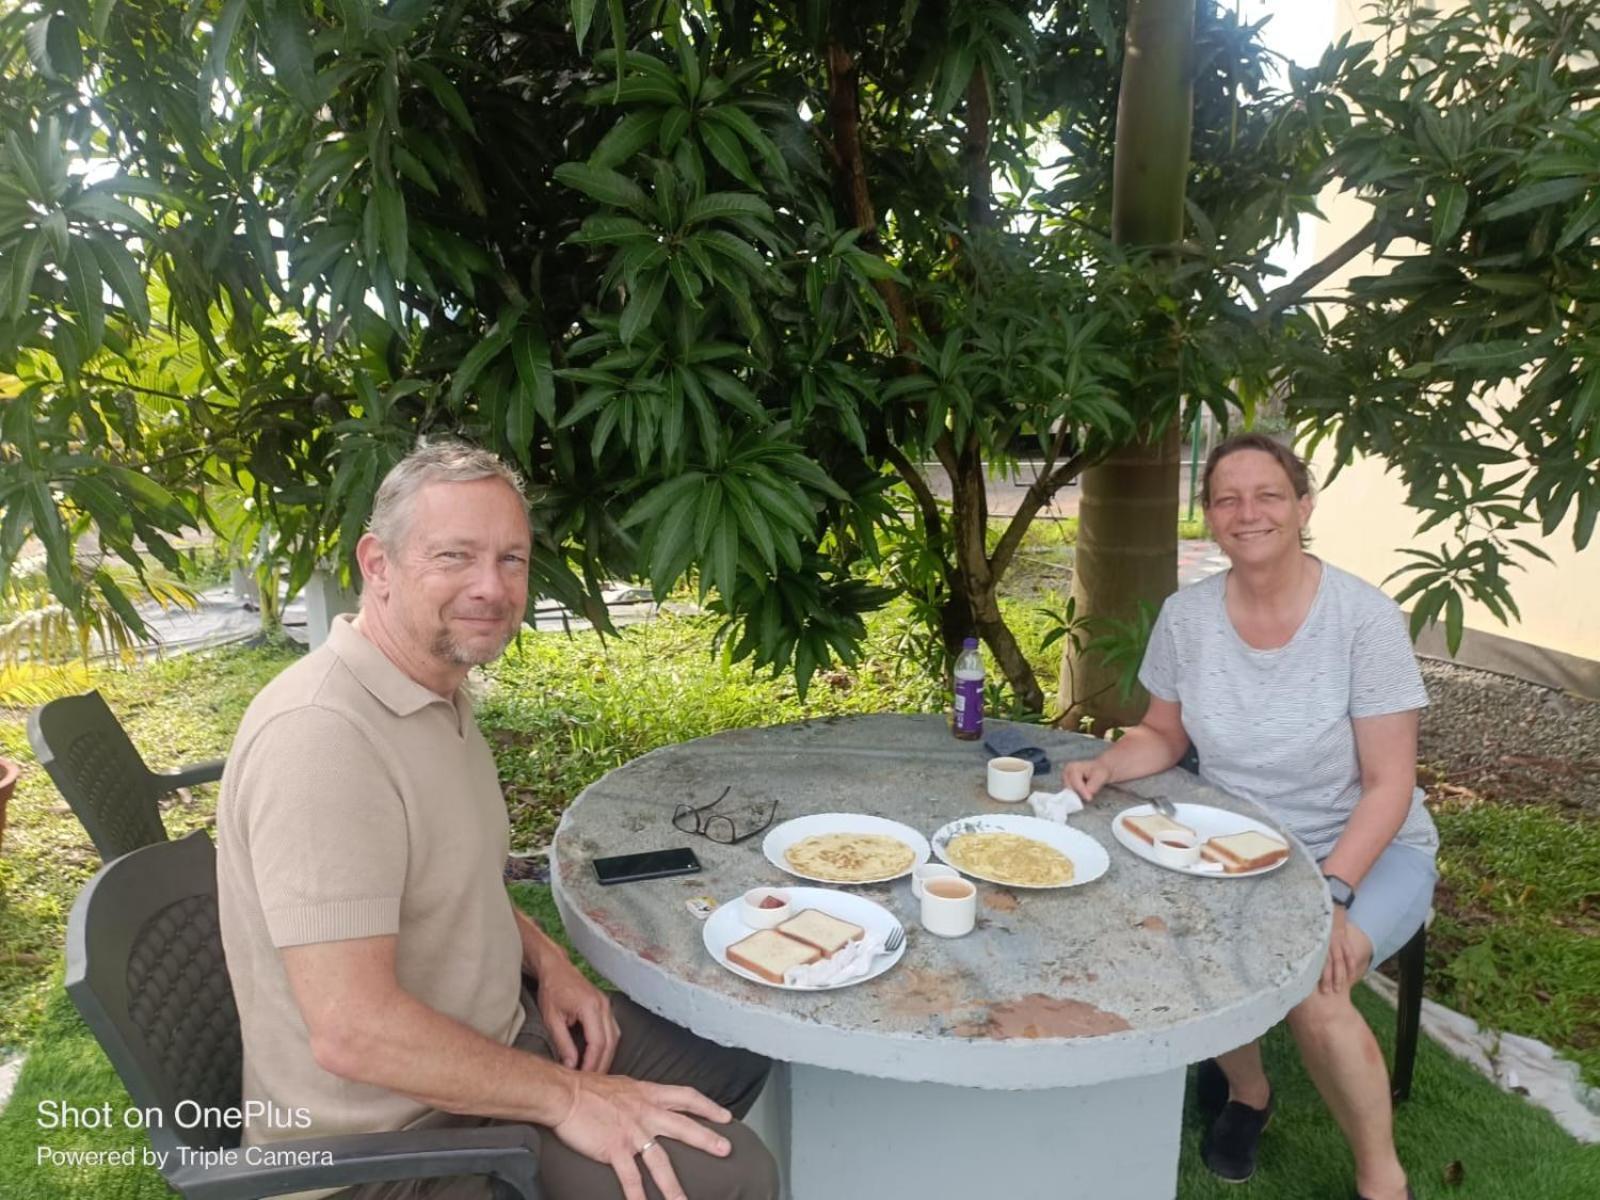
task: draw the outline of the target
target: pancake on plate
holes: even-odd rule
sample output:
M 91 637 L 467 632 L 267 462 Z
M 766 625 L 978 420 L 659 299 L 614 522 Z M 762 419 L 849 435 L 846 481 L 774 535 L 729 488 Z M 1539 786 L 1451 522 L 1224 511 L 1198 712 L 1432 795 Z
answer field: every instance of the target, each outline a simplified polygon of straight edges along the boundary
M 856 882 L 878 880 L 899 875 L 912 866 L 916 853 L 910 846 L 892 836 L 866 833 L 830 833 L 807 837 L 786 848 L 784 856 L 789 865 L 802 875 L 832 882 Z
M 956 835 L 945 846 L 945 853 L 950 862 L 959 869 L 998 883 L 1034 887 L 1058 886 L 1072 882 L 1075 872 L 1071 859 L 1057 849 L 1031 838 L 1009 832 L 980 832 Z

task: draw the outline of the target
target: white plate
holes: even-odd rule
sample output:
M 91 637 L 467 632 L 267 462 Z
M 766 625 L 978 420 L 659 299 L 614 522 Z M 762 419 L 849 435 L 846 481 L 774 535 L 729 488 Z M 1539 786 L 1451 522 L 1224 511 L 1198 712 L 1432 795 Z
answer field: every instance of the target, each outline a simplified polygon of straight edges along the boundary
M 831 813 L 794 818 L 779 825 L 767 833 L 762 844 L 763 853 L 774 866 L 791 875 L 837 886 L 854 886 L 883 882 L 910 874 L 913 868 L 928 861 L 930 854 L 928 840 L 918 831 L 902 823 L 885 818 L 861 814 Z M 865 833 L 891 836 L 903 842 L 914 851 L 913 861 L 903 871 L 869 880 L 837 881 L 798 871 L 788 863 L 785 853 L 789 847 L 808 837 L 834 833 Z
M 961 818 L 940 828 L 932 837 L 933 851 L 941 860 L 968 875 L 1007 887 L 1049 888 L 1078 886 L 1099 878 L 1109 868 L 1109 855 L 1096 839 L 1067 825 L 1019 814 L 984 814 Z M 960 833 L 1007 832 L 1034 839 L 1059 851 L 1073 862 L 1074 877 L 1069 883 L 1050 885 L 1025 885 L 996 880 L 961 867 L 951 861 L 946 852 L 947 843 Z
M 703 942 L 713 958 L 734 974 L 765 986 L 797 991 L 830 990 L 859 984 L 882 974 L 901 960 L 907 947 L 904 940 L 894 952 L 877 954 L 868 973 L 852 979 L 831 984 L 806 986 L 774 983 L 728 960 L 726 949 L 756 931 L 743 922 L 740 899 L 736 898 L 714 910 L 703 925 Z M 785 887 L 794 914 L 811 907 L 860 926 L 870 935 L 886 936 L 900 923 L 889 911 L 875 902 L 854 894 L 825 888 Z
M 1264 823 L 1244 815 L 1209 806 L 1183 803 L 1175 803 L 1176 821 L 1192 829 L 1203 843 L 1210 838 L 1248 831 L 1255 831 L 1281 842 L 1287 842 L 1283 834 Z M 1232 874 L 1216 869 L 1209 869 L 1202 862 L 1189 866 L 1172 866 L 1157 859 L 1150 844 L 1125 828 L 1123 822 L 1126 817 L 1149 815 L 1156 811 L 1153 805 L 1145 804 L 1131 807 L 1118 814 L 1112 821 L 1113 836 L 1126 848 L 1139 857 L 1157 866 L 1191 875 L 1234 879 L 1263 874 L 1283 866 L 1287 858 L 1262 868 Z

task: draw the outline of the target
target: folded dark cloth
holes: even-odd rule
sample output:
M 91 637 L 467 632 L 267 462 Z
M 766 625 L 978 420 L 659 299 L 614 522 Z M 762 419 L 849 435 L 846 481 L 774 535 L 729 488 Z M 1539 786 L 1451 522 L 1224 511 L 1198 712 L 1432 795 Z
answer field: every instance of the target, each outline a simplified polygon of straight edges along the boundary
M 1026 734 L 1014 726 L 1004 725 L 993 725 L 987 731 L 983 745 L 992 758 L 1006 756 L 1019 758 L 1032 763 L 1035 775 L 1046 774 L 1050 769 L 1049 755 L 1042 749 L 1030 743 Z

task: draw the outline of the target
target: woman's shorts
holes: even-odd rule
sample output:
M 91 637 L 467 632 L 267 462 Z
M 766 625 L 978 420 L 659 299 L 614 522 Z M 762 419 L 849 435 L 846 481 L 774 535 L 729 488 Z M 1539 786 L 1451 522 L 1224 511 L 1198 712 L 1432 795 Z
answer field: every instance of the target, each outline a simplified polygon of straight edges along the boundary
M 1433 857 L 1422 850 L 1392 842 L 1381 854 L 1359 886 L 1347 918 L 1368 937 L 1373 947 L 1371 966 L 1376 966 L 1394 956 L 1410 939 L 1425 920 L 1430 910 L 1437 874 Z

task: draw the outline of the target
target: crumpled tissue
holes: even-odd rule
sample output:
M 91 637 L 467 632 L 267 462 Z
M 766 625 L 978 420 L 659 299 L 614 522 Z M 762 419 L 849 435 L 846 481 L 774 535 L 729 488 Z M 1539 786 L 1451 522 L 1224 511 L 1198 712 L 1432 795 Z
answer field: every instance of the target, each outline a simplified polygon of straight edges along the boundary
M 809 964 L 789 968 L 784 979 L 787 985 L 805 987 L 821 987 L 849 981 L 866 975 L 871 969 L 876 956 L 884 952 L 885 934 L 869 933 L 829 956 Z
M 1076 792 L 1069 788 L 1054 792 L 1046 792 L 1034 791 L 1029 797 L 1029 803 L 1035 815 L 1042 819 L 1064 824 L 1068 816 L 1082 810 L 1083 802 Z

